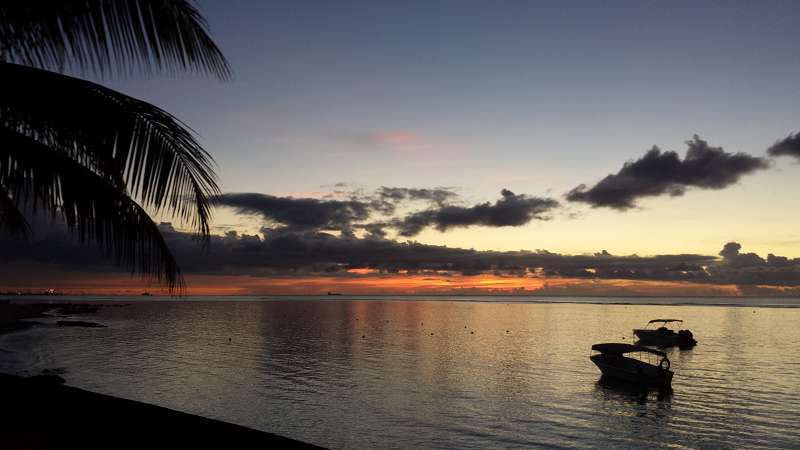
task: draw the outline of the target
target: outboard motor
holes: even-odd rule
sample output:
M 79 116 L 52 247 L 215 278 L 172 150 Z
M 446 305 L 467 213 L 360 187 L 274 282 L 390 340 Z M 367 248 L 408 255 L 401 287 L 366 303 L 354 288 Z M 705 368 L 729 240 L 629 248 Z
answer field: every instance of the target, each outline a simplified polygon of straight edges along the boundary
M 693 334 L 688 330 L 679 330 L 677 338 L 677 343 L 679 348 L 683 349 L 690 348 L 696 345 L 697 341 L 693 338 Z

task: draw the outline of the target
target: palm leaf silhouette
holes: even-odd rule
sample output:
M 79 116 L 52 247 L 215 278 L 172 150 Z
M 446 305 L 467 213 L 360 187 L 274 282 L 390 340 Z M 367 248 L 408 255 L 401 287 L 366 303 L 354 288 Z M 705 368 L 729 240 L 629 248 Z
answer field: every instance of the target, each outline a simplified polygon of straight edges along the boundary
M 8 192 L 0 184 L 0 229 L 11 234 L 15 234 L 27 238 L 30 232 L 30 226 L 22 213 Z
M 115 181 L 120 188 L 127 187 L 132 195 L 140 199 L 145 207 L 158 211 L 165 205 L 196 227 L 203 234 L 207 234 L 210 215 L 210 199 L 219 192 L 213 173 L 212 160 L 182 123 L 168 113 L 154 106 L 91 82 L 55 73 L 8 63 L 0 63 L 0 71 L 5 81 L 5 87 L 0 93 L 0 125 L 30 137 L 68 156 L 106 177 L 120 177 Z
M 184 283 L 179 267 L 147 210 L 154 212 L 165 211 L 190 224 L 200 236 L 208 238 L 213 198 L 219 194 L 212 160 L 183 123 L 162 109 L 91 82 L 54 72 L 75 71 L 102 76 L 141 70 L 146 73 L 189 71 L 208 73 L 224 79 L 231 75 L 226 60 L 205 32 L 205 23 L 195 9 L 183 0 L 67 0 L 56 2 L 35 0 L 0 4 L 0 74 L 4 82 L 0 89 L 0 228 L 25 236 L 29 228 L 23 212 L 41 209 L 54 218 L 60 218 L 84 242 L 95 242 L 118 262 L 149 278 L 167 282 L 171 291 L 183 291 Z
M 156 225 L 143 208 L 110 181 L 96 174 L 85 166 L 58 152 L 53 152 L 51 148 L 23 135 L 2 128 L 0 132 L 0 158 L 15 169 L 0 172 L 0 183 L 16 198 L 48 212 L 52 218 L 60 218 L 76 233 L 81 241 L 92 240 L 98 244 L 110 255 L 115 257 L 118 264 L 127 264 L 132 270 L 152 275 L 157 279 L 166 281 L 170 289 L 183 291 L 184 283 L 179 269 Z
M 189 2 L 182 0 L 28 0 L 3 2 L 0 8 L 0 40 L 2 47 L 1 58 L 5 61 L 56 71 L 74 70 L 97 75 L 112 75 L 131 74 L 135 69 L 146 73 L 159 72 L 173 74 L 188 71 L 208 73 L 226 80 L 230 75 L 230 69 L 224 57 L 206 32 L 206 23 L 199 13 Z

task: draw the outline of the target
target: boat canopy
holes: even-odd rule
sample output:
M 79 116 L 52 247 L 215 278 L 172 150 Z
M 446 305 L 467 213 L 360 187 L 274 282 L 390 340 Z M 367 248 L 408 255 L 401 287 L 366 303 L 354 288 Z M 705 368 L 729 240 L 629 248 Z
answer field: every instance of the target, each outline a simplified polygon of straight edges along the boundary
M 622 355 L 628 353 L 641 352 L 645 352 L 657 355 L 662 357 L 666 357 L 666 353 L 643 346 L 623 343 L 602 343 L 593 345 L 591 349 L 599 352 L 605 354 Z
M 648 322 L 648 324 L 657 323 L 662 323 L 679 322 L 683 322 L 682 320 L 678 319 L 653 319 Z

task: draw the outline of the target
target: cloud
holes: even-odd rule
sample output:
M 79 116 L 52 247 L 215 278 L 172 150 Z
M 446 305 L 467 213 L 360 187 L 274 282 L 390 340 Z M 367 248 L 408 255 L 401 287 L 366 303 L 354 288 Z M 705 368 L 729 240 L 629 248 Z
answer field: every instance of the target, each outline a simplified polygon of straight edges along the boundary
M 368 203 L 376 211 L 386 215 L 393 215 L 396 211 L 397 207 L 404 203 L 408 203 L 417 201 L 421 201 L 441 206 L 459 199 L 459 195 L 451 188 L 441 187 L 429 189 L 425 188 L 388 187 L 383 186 L 371 194 L 364 194 L 361 190 L 351 191 L 351 198 Z
M 588 203 L 593 207 L 608 207 L 620 210 L 625 210 L 636 207 L 637 200 L 643 197 L 667 195 L 674 196 L 683 195 L 689 187 L 704 189 L 721 189 L 736 183 L 741 176 L 769 167 L 766 159 L 742 153 L 727 153 L 722 148 L 709 146 L 707 142 L 695 135 L 692 140 L 686 142 L 688 149 L 683 161 L 674 151 L 662 152 L 658 147 L 654 147 L 638 160 L 626 162 L 618 173 L 609 175 L 590 188 L 581 184 L 566 194 L 567 201 Z
M 785 138 L 778 141 L 767 150 L 767 153 L 771 156 L 792 156 L 800 159 L 800 132 L 795 134 L 791 134 Z
M 558 207 L 559 203 L 553 199 L 527 196 L 523 194 L 518 195 L 504 188 L 501 192 L 501 198 L 493 204 L 488 202 L 468 207 L 445 205 L 413 213 L 400 220 L 394 221 L 391 226 L 398 229 L 400 235 L 410 237 L 419 234 L 424 228 L 433 226 L 440 231 L 445 231 L 454 227 L 465 227 L 475 225 L 494 227 L 517 226 L 524 225 L 535 219 L 546 220 L 546 213 Z
M 407 150 L 418 150 L 428 148 L 431 146 L 424 142 L 418 134 L 412 132 L 399 130 L 380 130 L 382 131 L 364 132 L 348 133 L 337 135 L 336 139 L 346 143 L 372 149 Z
M 241 276 L 262 278 L 281 277 L 305 277 L 319 275 L 340 277 L 402 275 L 487 275 L 533 279 L 622 280 L 701 283 L 708 285 L 737 285 L 744 293 L 750 287 L 786 289 L 800 287 L 800 260 L 770 254 L 766 259 L 752 253 L 742 253 L 740 243 L 727 243 L 720 253 L 722 257 L 696 254 L 661 255 L 643 257 L 635 255 L 618 256 L 605 251 L 583 255 L 564 255 L 543 250 L 525 251 L 483 251 L 377 238 L 359 238 L 314 231 L 304 232 L 286 229 L 264 230 L 262 235 L 237 234 L 234 230 L 222 236 L 212 236 L 208 247 L 204 249 L 192 234 L 178 231 L 168 224 L 162 224 L 160 229 L 186 275 Z M 81 245 L 62 224 L 54 224 L 42 229 L 37 222 L 34 238 L 26 242 L 0 235 L 0 261 L 4 269 L 0 274 L 0 285 L 10 285 L 34 269 L 48 275 L 64 269 L 74 274 L 125 273 L 99 250 Z
M 218 204 L 235 208 L 239 213 L 260 215 L 268 221 L 287 226 L 296 230 L 322 230 L 339 231 L 347 233 L 351 232 L 353 223 L 357 221 L 364 221 L 369 217 L 371 210 L 369 204 L 355 200 L 323 200 L 311 198 L 278 197 L 266 194 L 252 193 L 227 193 L 218 197 Z
M 786 257 L 771 254 L 765 259 L 754 253 L 742 253 L 740 243 L 730 242 L 725 245 L 720 253 L 722 260 L 708 268 L 711 278 L 720 283 L 728 283 L 740 285 L 791 286 L 800 286 L 800 258 L 791 259 Z
M 714 256 L 694 255 L 667 255 L 648 257 L 610 255 L 606 252 L 595 255 L 563 255 L 545 251 L 515 251 L 509 252 L 483 251 L 373 238 L 338 237 L 325 233 L 308 232 L 304 233 L 285 230 L 274 230 L 259 236 L 230 234 L 213 239 L 207 257 L 202 257 L 195 242 L 186 234 L 173 231 L 166 232 L 168 241 L 187 271 L 211 274 L 230 273 L 266 276 L 281 274 L 295 274 L 342 273 L 354 269 L 370 269 L 385 273 L 401 273 L 449 272 L 466 275 L 486 273 L 510 276 L 651 279 L 686 280 L 705 280 L 707 276 L 702 266 L 716 260 Z
M 432 202 L 439 205 L 443 205 L 458 198 L 458 194 L 454 192 L 452 188 L 441 187 L 431 189 L 417 188 L 387 187 L 383 186 L 376 190 L 376 194 L 380 199 L 396 203 L 407 200 L 420 200 Z
M 242 275 L 267 277 L 279 275 L 300 276 L 316 274 L 336 274 L 344 276 L 352 269 L 369 269 L 385 274 L 452 273 L 462 275 L 489 274 L 512 277 L 643 280 L 648 281 L 670 281 L 747 286 L 800 286 L 800 258 L 792 259 L 773 255 L 765 260 L 752 253 L 741 253 L 739 243 L 725 244 L 729 251 L 721 259 L 711 255 L 687 254 L 646 256 L 629 255 L 619 256 L 603 251 L 588 255 L 564 255 L 543 250 L 527 251 L 484 251 L 374 238 L 359 238 L 316 232 L 297 232 L 288 230 L 266 231 L 262 236 L 238 235 L 234 232 L 213 238 L 209 250 L 205 254 L 192 235 L 165 228 L 164 232 L 168 243 L 187 273 Z M 80 251 L 62 243 L 55 254 L 51 248 L 45 257 L 50 261 L 60 258 L 74 259 Z M 50 246 L 39 246 L 40 252 Z
M 741 267 L 762 266 L 766 264 L 765 260 L 754 253 L 740 253 L 741 245 L 735 242 L 730 242 L 725 244 L 719 255 L 723 257 L 723 264 L 730 267 Z
M 344 274 L 353 269 L 369 269 L 388 274 L 404 272 L 411 273 L 441 272 L 468 275 L 485 273 L 507 276 L 604 278 L 661 279 L 681 280 L 702 279 L 706 276 L 701 266 L 716 259 L 712 256 L 694 255 L 667 255 L 648 257 L 610 255 L 606 252 L 595 255 L 562 255 L 542 250 L 501 252 L 447 247 L 375 238 L 357 238 L 312 231 L 304 232 L 286 229 L 264 230 L 262 235 L 237 234 L 234 230 L 222 236 L 214 236 L 205 250 L 191 234 L 178 231 L 168 224 L 162 224 L 160 228 L 183 270 L 189 274 L 241 275 L 266 277 L 279 275 Z M 105 259 L 99 250 L 94 252 L 75 241 L 63 226 L 57 225 L 30 242 L 0 237 L 0 260 L 7 263 L 31 261 L 43 264 L 76 267 L 93 272 L 118 270 Z M 8 277 L 13 271 L 9 270 L 3 277 Z
M 218 197 L 218 205 L 230 207 L 243 214 L 259 215 L 265 220 L 268 227 L 278 226 L 290 231 L 337 231 L 347 235 L 353 235 L 355 230 L 363 230 L 371 237 L 386 237 L 388 230 L 396 230 L 400 236 L 413 237 L 427 227 L 434 227 L 443 232 L 455 227 L 480 226 L 496 227 L 524 225 L 535 219 L 542 220 L 548 219 L 545 214 L 560 206 L 556 200 L 515 194 L 508 190 L 502 190 L 500 199 L 493 204 L 487 202 L 468 207 L 452 204 L 459 196 L 450 188 L 412 188 L 384 186 L 367 195 L 362 190 L 334 191 L 333 195 L 346 198 L 307 198 L 281 197 L 256 193 L 227 193 Z M 417 201 L 429 204 L 429 209 L 408 213 L 404 216 L 395 217 L 398 207 L 412 205 Z

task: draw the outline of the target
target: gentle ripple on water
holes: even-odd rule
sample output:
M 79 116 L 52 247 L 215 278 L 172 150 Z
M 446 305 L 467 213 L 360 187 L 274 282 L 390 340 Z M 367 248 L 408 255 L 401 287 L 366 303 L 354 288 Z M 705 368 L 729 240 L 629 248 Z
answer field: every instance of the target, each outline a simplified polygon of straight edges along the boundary
M 556 448 L 672 447 L 676 448 L 792 448 L 799 444 L 800 389 L 800 308 L 543 303 L 488 301 L 361 301 L 327 300 L 136 302 L 125 308 L 102 308 L 97 315 L 84 317 L 110 326 L 104 329 L 40 328 L 1 337 L 0 369 L 34 373 L 46 368 L 64 367 L 70 385 L 221 419 L 334 448 L 524 448 L 534 446 Z M 599 381 L 599 373 L 587 358 L 593 342 L 631 340 L 631 330 L 658 316 L 680 316 L 701 342 L 693 351 L 669 350 L 675 372 L 673 395 L 659 400 L 655 392 L 644 397 L 623 387 Z

